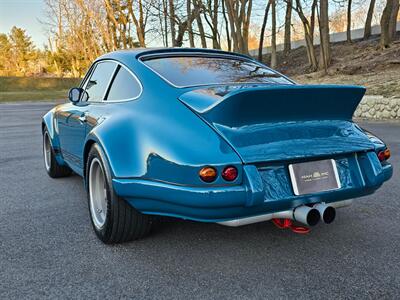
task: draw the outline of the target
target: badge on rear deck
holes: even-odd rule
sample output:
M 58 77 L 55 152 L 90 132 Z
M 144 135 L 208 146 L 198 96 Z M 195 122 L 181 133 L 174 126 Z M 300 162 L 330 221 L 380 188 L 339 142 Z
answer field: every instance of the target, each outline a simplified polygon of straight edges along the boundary
M 341 187 L 336 164 L 335 160 L 331 159 L 326 160 L 314 161 L 309 162 L 294 164 L 289 164 L 289 171 L 294 193 L 295 195 L 299 195 L 315 193 L 337 189 Z

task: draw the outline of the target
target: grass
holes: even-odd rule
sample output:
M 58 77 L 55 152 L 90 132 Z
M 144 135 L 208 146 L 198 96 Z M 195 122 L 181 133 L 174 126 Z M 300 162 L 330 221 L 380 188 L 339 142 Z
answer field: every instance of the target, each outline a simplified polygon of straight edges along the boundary
M 79 85 L 81 79 L 77 78 L 61 78 L 15 77 L 0 77 L 0 102 L 31 101 L 55 101 L 67 98 L 68 90 L 72 87 Z

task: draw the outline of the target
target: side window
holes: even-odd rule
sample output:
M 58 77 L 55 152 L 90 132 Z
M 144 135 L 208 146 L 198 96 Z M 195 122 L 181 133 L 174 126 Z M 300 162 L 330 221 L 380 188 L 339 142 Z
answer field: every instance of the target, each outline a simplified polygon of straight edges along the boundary
M 88 101 L 102 101 L 109 83 L 117 65 L 114 62 L 107 61 L 101 62 L 97 64 L 89 79 L 85 84 L 85 89 L 88 94 Z
M 141 88 L 140 84 L 134 76 L 122 66 L 119 66 L 119 68 L 108 93 L 107 100 L 110 101 L 126 100 L 135 98 L 139 96 L 141 92 Z

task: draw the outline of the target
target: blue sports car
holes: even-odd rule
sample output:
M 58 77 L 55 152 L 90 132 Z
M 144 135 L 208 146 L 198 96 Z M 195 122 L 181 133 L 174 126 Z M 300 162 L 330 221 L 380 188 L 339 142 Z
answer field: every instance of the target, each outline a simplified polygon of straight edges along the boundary
M 352 199 L 372 193 L 392 176 L 392 166 L 388 161 L 391 152 L 381 140 L 352 122 L 352 116 L 366 90 L 361 86 L 300 85 L 253 59 L 242 55 L 214 50 L 180 49 L 144 49 L 114 52 L 102 56 L 93 63 L 79 87 L 71 89 L 69 95 L 70 103 L 57 106 L 48 112 L 42 119 L 44 163 L 47 173 L 54 178 L 67 176 L 74 172 L 83 177 L 87 195 L 91 221 L 97 235 L 104 243 L 115 243 L 128 241 L 143 237 L 150 232 L 155 216 L 169 216 L 204 222 L 215 222 L 223 225 L 236 226 L 269 220 L 273 220 L 277 226 L 303 232 L 320 221 L 330 223 L 334 220 L 337 208 L 350 204 Z

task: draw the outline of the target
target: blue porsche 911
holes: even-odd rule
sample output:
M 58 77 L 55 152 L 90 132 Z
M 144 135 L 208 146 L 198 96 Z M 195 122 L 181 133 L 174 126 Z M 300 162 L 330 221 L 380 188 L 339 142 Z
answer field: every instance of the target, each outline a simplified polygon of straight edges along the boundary
M 93 63 L 79 87 L 70 90 L 69 103 L 56 106 L 45 115 L 42 121 L 44 164 L 48 174 L 53 178 L 67 176 L 74 172 L 83 177 L 87 195 L 91 221 L 97 235 L 104 243 L 115 243 L 128 241 L 143 237 L 149 233 L 155 216 L 168 216 L 204 222 L 214 222 L 231 227 L 271 220 L 279 227 L 305 233 L 320 221 L 330 223 L 335 219 L 336 209 L 351 204 L 351 199 L 371 194 L 392 176 L 392 166 L 388 161 L 391 152 L 381 140 L 352 121 L 353 113 L 366 91 L 362 86 L 300 85 L 253 59 L 242 55 L 214 50 L 180 49 L 144 49 L 113 52 L 102 56 Z

